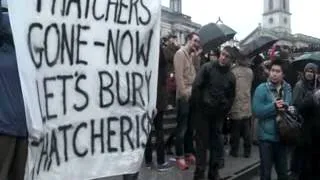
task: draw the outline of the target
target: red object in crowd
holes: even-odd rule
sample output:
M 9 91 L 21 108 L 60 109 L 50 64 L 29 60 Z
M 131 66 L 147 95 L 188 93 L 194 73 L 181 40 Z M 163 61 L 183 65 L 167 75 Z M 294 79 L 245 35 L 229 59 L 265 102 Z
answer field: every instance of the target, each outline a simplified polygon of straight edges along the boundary
M 274 46 L 270 49 L 269 56 L 271 61 L 274 61 L 276 58 L 275 54 L 276 52 L 276 46 Z
M 274 45 L 269 51 L 269 56 L 271 61 L 277 60 L 276 59 L 276 58 L 279 54 L 281 50 L 281 47 L 278 45 Z
M 169 77 L 168 75 L 167 82 L 167 91 L 170 93 L 175 93 L 176 91 L 176 83 L 175 78 L 173 73 L 171 73 Z

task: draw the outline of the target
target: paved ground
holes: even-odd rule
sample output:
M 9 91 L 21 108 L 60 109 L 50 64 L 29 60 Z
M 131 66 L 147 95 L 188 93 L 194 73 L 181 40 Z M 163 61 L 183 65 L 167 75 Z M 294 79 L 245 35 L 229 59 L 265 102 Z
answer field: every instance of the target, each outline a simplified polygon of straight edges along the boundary
M 272 179 L 270 180 L 277 180 L 277 176 L 274 168 L 273 167 L 272 174 L 272 178 L 271 176 Z M 251 179 L 249 180 L 260 180 L 260 176 L 258 175 L 256 176 L 255 176 Z
M 183 171 L 183 172 L 179 170 L 174 166 L 172 169 L 166 172 L 159 172 L 154 168 L 150 170 L 146 168 L 143 167 L 140 173 L 139 180 L 192 180 L 193 177 L 194 167 L 192 167 L 187 171 Z M 247 167 L 259 161 L 258 153 L 258 149 L 254 145 L 252 153 L 252 157 L 248 159 L 242 157 L 236 158 L 232 158 L 234 157 L 227 156 L 225 164 L 225 168 L 221 170 L 221 176 L 226 179 L 236 173 L 238 173 L 243 170 Z M 98 180 L 123 180 L 119 177 L 115 177 L 111 178 L 104 178 Z M 226 151 L 228 151 L 227 148 Z
M 273 172 L 272 176 L 272 180 L 277 180 L 277 177 L 275 172 Z M 249 180 L 260 180 L 260 176 L 258 175 L 256 176 Z
M 180 171 L 175 165 L 172 169 L 166 172 L 158 172 L 155 166 L 152 170 L 142 167 L 140 173 L 139 180 L 193 180 L 193 174 L 195 167 L 191 167 L 188 171 Z M 251 165 L 259 162 L 258 148 L 255 146 L 253 146 L 252 153 L 252 157 L 248 159 L 242 158 L 244 157 L 235 158 L 228 156 L 226 157 L 225 168 L 221 170 L 221 176 L 226 179 L 231 176 L 242 171 Z M 166 137 L 173 131 L 176 126 L 175 115 L 174 109 L 166 113 L 164 117 L 164 126 Z M 113 177 L 111 178 L 103 178 L 97 180 L 122 180 L 122 177 Z M 228 147 L 226 147 L 226 151 L 228 154 Z

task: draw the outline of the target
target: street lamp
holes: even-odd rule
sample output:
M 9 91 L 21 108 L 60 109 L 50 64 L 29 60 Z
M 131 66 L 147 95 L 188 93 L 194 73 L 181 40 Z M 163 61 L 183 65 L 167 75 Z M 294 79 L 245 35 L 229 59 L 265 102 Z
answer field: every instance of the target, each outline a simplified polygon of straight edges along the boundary
M 222 21 L 220 16 L 219 16 L 217 21 L 216 22 L 217 25 L 219 22 L 223 24 L 224 24 L 223 21 Z

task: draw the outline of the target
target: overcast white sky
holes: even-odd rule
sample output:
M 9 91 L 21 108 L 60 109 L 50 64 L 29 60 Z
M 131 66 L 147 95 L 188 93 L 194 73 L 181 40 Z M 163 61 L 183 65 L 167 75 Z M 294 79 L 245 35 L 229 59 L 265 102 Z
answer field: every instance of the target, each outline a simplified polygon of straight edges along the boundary
M 226 26 L 227 25 L 231 27 L 238 32 L 237 36 L 236 36 L 238 40 L 241 40 L 256 28 L 260 22 L 262 23 L 263 4 L 264 0 L 182 0 L 182 10 L 184 14 L 191 16 L 193 21 L 199 23 L 203 25 L 210 22 L 217 22 L 219 15 Z M 320 38 L 320 24 L 318 21 L 320 17 L 320 0 L 290 0 L 290 9 L 292 14 L 291 19 L 292 29 L 293 33 L 302 33 L 308 35 L 314 36 Z M 162 4 L 169 7 L 169 0 L 162 0 Z

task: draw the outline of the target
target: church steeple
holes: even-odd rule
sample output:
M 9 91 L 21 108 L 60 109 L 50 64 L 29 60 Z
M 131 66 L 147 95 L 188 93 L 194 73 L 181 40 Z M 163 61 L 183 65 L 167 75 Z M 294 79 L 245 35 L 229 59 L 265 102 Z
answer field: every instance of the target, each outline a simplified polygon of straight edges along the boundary
M 286 32 L 291 33 L 291 15 L 289 5 L 290 0 L 264 0 L 264 6 L 263 23 L 263 27 L 266 28 L 271 29 L 278 32 Z
M 182 4 L 181 0 L 170 0 L 170 7 L 173 11 L 178 13 L 182 13 Z

